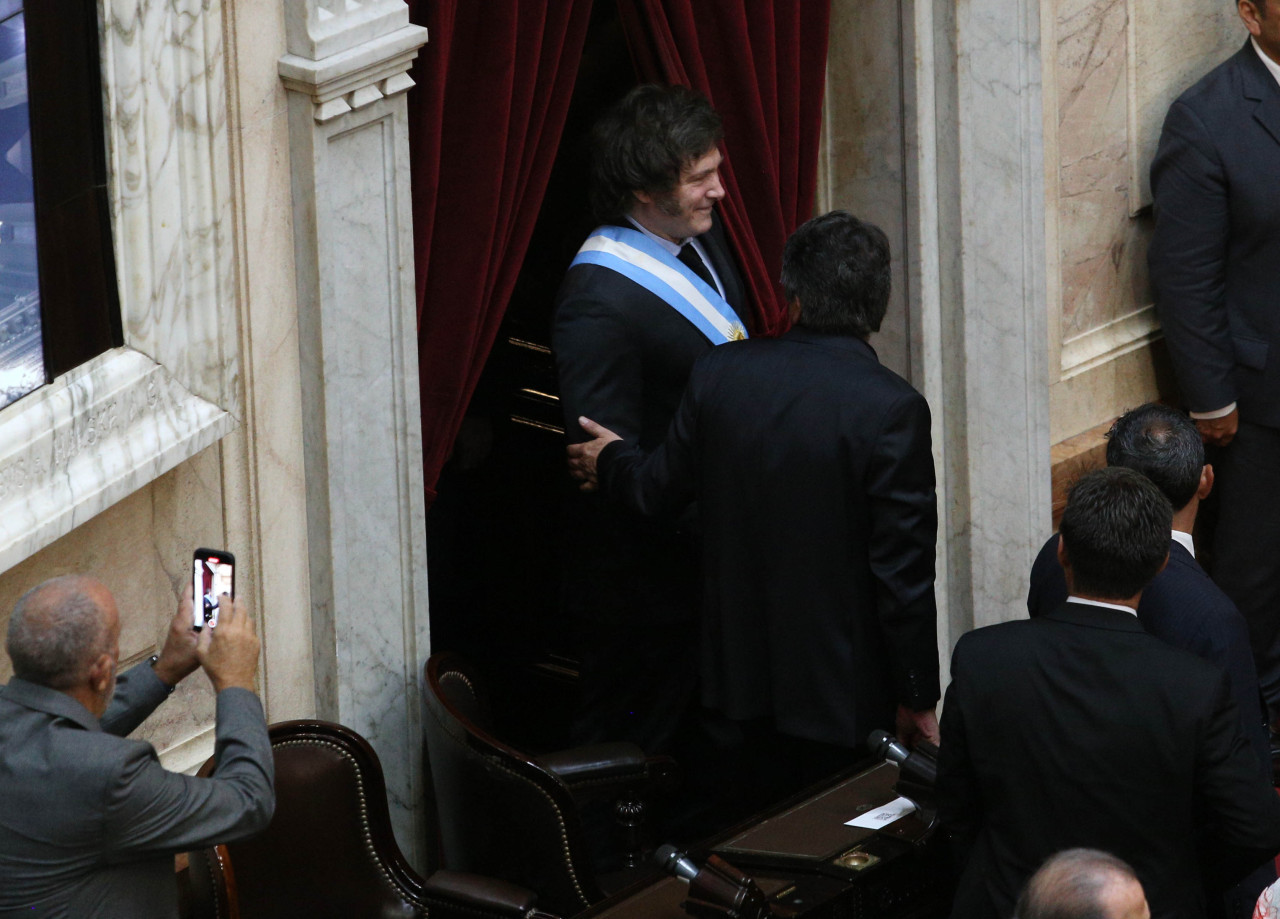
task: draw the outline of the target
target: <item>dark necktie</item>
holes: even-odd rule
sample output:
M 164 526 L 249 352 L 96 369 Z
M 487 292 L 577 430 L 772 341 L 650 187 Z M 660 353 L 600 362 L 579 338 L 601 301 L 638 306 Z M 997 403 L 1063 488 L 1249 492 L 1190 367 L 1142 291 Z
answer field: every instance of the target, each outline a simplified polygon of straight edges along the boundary
M 714 290 L 718 290 L 716 283 L 709 269 L 690 242 L 685 242 L 678 254 L 677 258 L 702 279 Z

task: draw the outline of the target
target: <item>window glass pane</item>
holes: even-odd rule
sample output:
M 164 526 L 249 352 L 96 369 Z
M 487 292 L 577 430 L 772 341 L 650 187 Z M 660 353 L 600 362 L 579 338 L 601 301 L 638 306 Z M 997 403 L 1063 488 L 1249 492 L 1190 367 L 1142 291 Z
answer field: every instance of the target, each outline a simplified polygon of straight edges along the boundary
M 24 16 L 20 12 L 0 22 L 0 408 L 45 383 L 37 268 L 29 119 L 28 114 Z M 0 12 L 12 4 L 0 3 Z

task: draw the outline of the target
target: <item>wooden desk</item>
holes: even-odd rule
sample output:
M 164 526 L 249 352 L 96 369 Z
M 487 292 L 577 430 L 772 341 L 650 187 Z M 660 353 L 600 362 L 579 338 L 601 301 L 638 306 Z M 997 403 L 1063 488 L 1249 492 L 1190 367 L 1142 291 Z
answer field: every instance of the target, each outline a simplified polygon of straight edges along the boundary
M 754 877 L 777 916 L 811 919 L 942 919 L 948 915 L 951 896 L 940 841 L 932 838 L 925 823 L 913 813 L 877 830 L 847 826 L 844 822 L 895 799 L 896 766 L 881 763 L 852 776 L 845 777 L 801 801 L 785 804 L 757 821 L 733 830 L 690 856 L 699 865 L 709 850 Z M 578 915 L 600 919 L 689 919 L 681 906 L 689 887 L 677 878 L 662 876 L 627 889 Z

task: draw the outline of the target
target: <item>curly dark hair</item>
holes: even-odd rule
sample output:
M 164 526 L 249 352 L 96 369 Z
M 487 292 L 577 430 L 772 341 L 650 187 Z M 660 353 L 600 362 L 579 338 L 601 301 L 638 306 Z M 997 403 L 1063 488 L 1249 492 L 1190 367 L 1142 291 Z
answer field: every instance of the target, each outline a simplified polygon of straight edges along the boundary
M 617 218 L 629 213 L 635 201 L 633 193 L 639 190 L 656 197 L 670 193 L 680 181 L 682 169 L 713 149 L 723 137 L 722 121 L 705 97 L 687 87 L 645 84 L 636 87 L 609 109 L 596 123 L 592 132 L 591 205 L 596 218 L 603 221 Z
M 780 281 L 788 300 L 798 300 L 802 309 L 799 324 L 818 332 L 865 337 L 879 329 L 887 309 L 891 287 L 889 241 L 881 229 L 842 210 L 836 210 L 810 220 L 798 228 L 788 240 L 784 249 Z

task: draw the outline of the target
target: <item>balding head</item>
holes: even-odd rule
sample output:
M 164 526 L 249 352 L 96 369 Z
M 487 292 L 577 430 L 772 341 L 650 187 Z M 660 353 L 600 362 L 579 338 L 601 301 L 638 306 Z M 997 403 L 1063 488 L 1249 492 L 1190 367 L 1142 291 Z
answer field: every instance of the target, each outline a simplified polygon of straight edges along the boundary
M 16 676 L 29 682 L 64 691 L 74 689 L 86 682 L 95 663 L 104 653 L 115 657 L 119 631 L 118 613 L 110 591 L 96 579 L 80 575 L 68 575 L 48 580 L 31 589 L 19 599 L 9 621 L 6 646 Z
M 1149 919 L 1150 913 L 1142 886 L 1130 866 L 1120 859 L 1099 850 L 1077 848 L 1062 851 L 1049 858 L 1031 878 L 1019 899 L 1015 912 L 1016 919 Z

